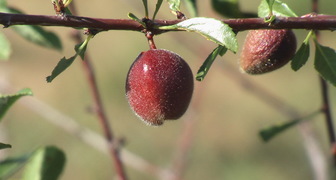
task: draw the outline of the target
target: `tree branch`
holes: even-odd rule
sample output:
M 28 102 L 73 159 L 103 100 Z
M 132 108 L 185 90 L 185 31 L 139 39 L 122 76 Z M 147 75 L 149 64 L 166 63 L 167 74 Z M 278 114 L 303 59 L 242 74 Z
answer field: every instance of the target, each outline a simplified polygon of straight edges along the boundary
M 35 15 L 0 13 L 0 23 L 6 27 L 13 25 L 28 25 L 51 26 L 57 26 L 81 28 L 88 28 L 97 29 L 102 31 L 115 30 L 121 30 L 140 31 L 144 30 L 144 27 L 136 21 L 128 19 L 109 19 L 95 18 L 76 16 L 57 16 Z M 328 30 L 336 30 L 336 16 L 326 15 L 320 15 L 316 14 L 316 15 L 297 17 L 277 17 L 272 24 L 265 22 L 263 18 L 228 19 L 222 20 L 236 31 L 242 31 L 252 29 L 305 29 Z M 153 24 L 160 26 L 164 26 L 176 24 L 184 20 L 155 20 Z M 163 31 L 159 31 L 158 33 Z

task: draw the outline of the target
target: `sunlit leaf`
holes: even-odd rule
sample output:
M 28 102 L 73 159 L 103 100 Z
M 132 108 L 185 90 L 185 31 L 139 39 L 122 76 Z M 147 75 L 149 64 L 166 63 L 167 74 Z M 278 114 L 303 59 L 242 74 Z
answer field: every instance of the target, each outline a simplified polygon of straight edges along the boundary
M 314 62 L 315 68 L 320 74 L 324 79 L 328 81 L 335 86 L 336 86 L 336 53 L 334 49 L 320 45 L 319 43 L 315 41 L 316 51 L 315 56 L 315 60 Z
M 10 175 L 11 176 L 20 170 L 28 160 L 32 154 L 28 154 L 20 157 L 14 158 L 10 158 L 0 161 L 0 179 L 2 180 L 9 179 Z
M 1 95 L 0 93 L 0 122 L 1 120 L 9 108 L 20 98 L 24 96 L 33 95 L 33 94 L 31 90 L 32 89 L 26 88 L 19 91 L 15 94 L 7 95 Z
M 288 121 L 281 123 L 277 124 L 279 125 L 275 125 L 262 129 L 259 133 L 259 134 L 263 141 L 267 142 L 268 141 L 275 137 L 277 135 L 278 135 L 288 129 L 304 121 L 310 120 L 311 118 L 322 112 L 319 110 L 312 113 L 307 116 L 301 118 Z
M 197 7 L 196 0 L 184 0 L 186 6 L 188 11 L 189 11 L 191 17 L 195 17 L 198 16 L 198 11 Z
M 206 37 L 207 39 L 212 41 L 220 45 L 224 46 L 230 50 L 234 52 L 236 52 L 238 48 L 238 45 L 235 33 L 232 30 L 229 26 L 221 21 L 212 18 L 198 17 L 196 18 L 192 18 L 181 22 L 175 25 L 167 26 L 160 27 L 160 29 L 179 29 L 194 32 L 196 32 Z
M 35 152 L 31 159 L 26 165 L 23 175 L 23 180 L 57 180 L 61 174 L 64 168 L 66 159 L 65 155 L 62 150 L 61 150 L 56 147 L 52 146 L 47 146 L 49 147 L 42 148 Z
M 200 81 L 204 80 L 204 79 L 206 75 L 209 71 L 211 66 L 218 55 L 223 56 L 227 50 L 228 49 L 222 46 L 218 46 L 211 52 L 202 65 L 198 71 L 196 76 L 196 80 Z
M 0 60 L 7 60 L 9 57 L 11 53 L 11 48 L 10 43 L 6 38 L 4 34 L 0 32 Z
M 275 0 L 272 7 L 273 15 L 279 16 L 290 17 L 297 17 L 297 16 L 288 6 L 288 5 L 278 0 Z M 269 4 L 265 1 L 267 0 L 262 0 L 261 3 L 258 8 L 258 16 L 261 17 L 267 17 L 270 15 L 270 11 Z
M 9 144 L 5 144 L 0 142 L 0 150 L 3 149 L 10 148 L 13 147 Z
M 177 12 L 175 11 L 180 11 L 180 2 L 181 4 L 180 0 L 167 0 L 168 4 L 169 2 L 169 7 L 172 11 Z

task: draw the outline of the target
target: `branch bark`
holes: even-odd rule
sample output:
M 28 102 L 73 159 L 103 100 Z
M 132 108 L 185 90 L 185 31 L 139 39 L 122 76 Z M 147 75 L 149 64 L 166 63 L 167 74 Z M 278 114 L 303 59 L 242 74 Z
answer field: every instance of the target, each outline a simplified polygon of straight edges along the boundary
M 13 25 L 28 25 L 51 26 L 58 26 L 80 28 L 90 28 L 103 31 L 114 30 L 121 30 L 140 31 L 144 30 L 144 27 L 136 21 L 128 19 L 109 19 L 95 18 L 76 16 L 57 16 L 35 15 L 18 14 L 0 13 L 0 24 L 4 25 L 5 28 Z M 228 19 L 221 20 L 236 31 L 242 31 L 252 29 L 304 29 L 327 30 L 336 30 L 336 16 L 328 15 L 322 15 L 316 14 L 316 15 L 297 17 L 277 17 L 274 22 L 270 24 L 265 22 L 263 18 Z M 155 20 L 153 24 L 160 26 L 164 26 L 176 24 L 184 20 Z M 156 32 L 161 33 L 162 31 Z

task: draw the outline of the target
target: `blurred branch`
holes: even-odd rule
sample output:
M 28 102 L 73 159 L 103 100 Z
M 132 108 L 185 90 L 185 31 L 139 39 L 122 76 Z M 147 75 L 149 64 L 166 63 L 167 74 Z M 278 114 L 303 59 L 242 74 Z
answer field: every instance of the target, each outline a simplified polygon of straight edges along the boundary
M 109 19 L 95 18 L 76 16 L 69 15 L 65 16 L 57 16 L 35 15 L 0 13 L 0 23 L 6 27 L 13 25 L 28 25 L 51 26 L 56 26 L 97 29 L 101 31 L 114 30 L 123 30 L 140 31 L 144 30 L 144 27 L 136 21 L 128 19 Z M 336 27 L 336 16 L 315 14 L 314 16 L 292 17 L 277 17 L 271 25 L 262 18 L 227 19 L 221 20 L 227 24 L 236 31 L 242 31 L 252 29 L 306 29 L 329 30 L 334 30 Z M 183 21 L 184 20 L 154 20 L 154 25 L 161 26 L 173 25 Z M 160 29 L 157 33 L 162 33 Z
M 116 172 L 118 179 L 122 180 L 126 180 L 127 177 L 123 163 L 120 157 L 118 144 L 118 140 L 114 137 L 112 129 L 110 125 L 109 120 L 105 112 L 103 104 L 99 90 L 92 61 L 90 57 L 88 52 L 86 51 L 85 58 L 82 62 L 84 71 L 85 71 L 87 81 L 90 89 L 94 104 L 94 111 L 101 125 L 105 138 L 108 143 L 108 148 L 115 167 Z M 75 30 L 74 32 L 73 39 L 78 43 L 82 43 L 83 39 L 79 31 Z M 77 11 L 75 7 L 75 3 L 72 3 L 70 6 L 71 11 L 75 14 L 77 14 Z
M 18 103 L 21 104 L 32 111 L 44 118 L 45 120 L 68 133 L 73 136 L 76 137 L 85 143 L 102 153 L 110 156 L 109 146 L 109 142 L 107 142 L 105 138 L 91 130 L 78 124 L 76 120 L 64 114 L 56 109 L 41 101 L 34 97 L 27 97 L 19 100 Z M 133 153 L 124 148 L 120 150 L 120 154 L 122 159 L 125 164 L 141 172 L 146 172 L 150 174 L 159 178 L 173 176 L 170 171 L 165 170 L 153 164 Z M 8 91 L 12 91 L 11 85 L 4 79 L 0 79 L 0 91 L 4 92 Z

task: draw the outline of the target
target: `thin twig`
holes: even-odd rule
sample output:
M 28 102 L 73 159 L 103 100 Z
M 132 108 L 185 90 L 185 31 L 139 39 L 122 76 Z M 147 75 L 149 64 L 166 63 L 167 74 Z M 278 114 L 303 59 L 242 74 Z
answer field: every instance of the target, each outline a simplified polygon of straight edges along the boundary
M 127 19 L 109 19 L 95 18 L 76 16 L 57 16 L 35 15 L 18 14 L 0 13 L 0 23 L 6 27 L 13 25 L 29 25 L 52 26 L 74 27 L 81 28 L 90 28 L 103 31 L 112 30 L 120 30 L 143 31 L 144 27 L 139 23 L 133 20 Z M 334 30 L 336 27 L 336 16 L 326 15 L 317 15 L 316 16 L 290 17 L 277 17 L 275 21 L 271 24 L 265 22 L 263 18 L 255 18 L 233 19 L 224 19 L 223 22 L 227 24 L 236 31 L 242 31 L 252 29 L 307 29 L 330 30 Z M 155 20 L 153 25 L 162 26 L 173 25 L 185 20 Z M 163 30 L 158 30 L 157 32 L 153 31 L 154 34 L 161 33 L 169 30 L 161 31 Z

